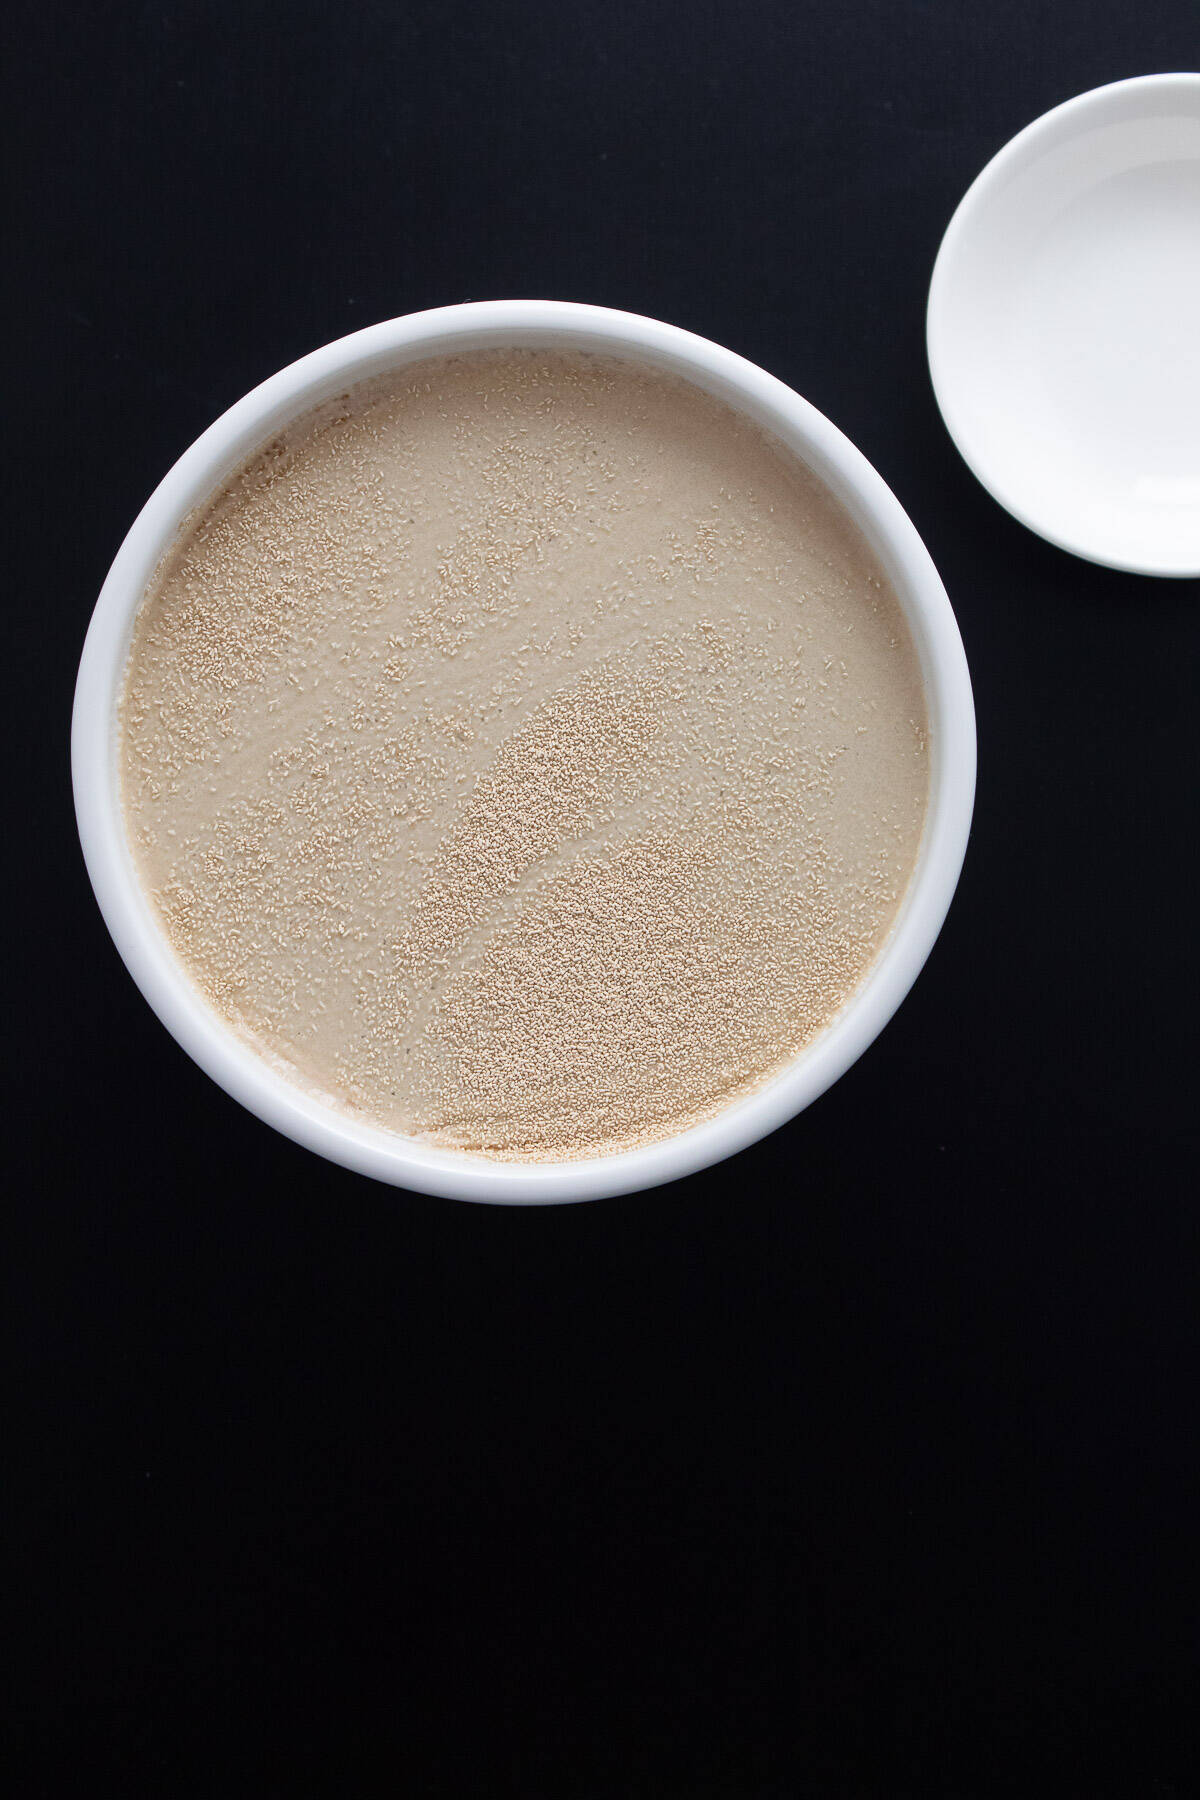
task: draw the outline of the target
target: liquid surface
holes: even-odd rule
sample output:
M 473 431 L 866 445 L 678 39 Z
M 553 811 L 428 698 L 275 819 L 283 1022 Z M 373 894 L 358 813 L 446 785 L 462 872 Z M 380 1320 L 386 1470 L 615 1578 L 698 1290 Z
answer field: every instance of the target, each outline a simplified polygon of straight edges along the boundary
M 327 404 L 269 445 L 190 521 L 158 573 L 137 621 L 121 706 L 122 799 L 138 872 L 179 960 L 219 1014 L 303 1084 L 376 1123 L 445 1146 L 505 1159 L 558 1160 L 623 1149 L 685 1129 L 764 1081 L 814 1038 L 861 982 L 893 920 L 915 861 L 928 787 L 925 717 L 916 656 L 898 605 L 857 532 L 823 487 L 748 422 L 681 381 L 604 358 L 530 351 L 477 353 L 421 364 Z

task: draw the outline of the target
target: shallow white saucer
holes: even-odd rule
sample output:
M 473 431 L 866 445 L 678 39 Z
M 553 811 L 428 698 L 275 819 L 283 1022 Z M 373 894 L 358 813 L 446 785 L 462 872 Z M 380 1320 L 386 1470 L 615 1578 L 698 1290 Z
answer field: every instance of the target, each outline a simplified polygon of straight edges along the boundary
M 935 394 L 951 436 L 978 479 L 1009 512 L 1053 544 L 1109 567 L 1164 576 L 1200 576 L 1200 74 L 1180 72 L 1126 80 L 1077 96 L 1029 125 L 997 154 L 967 191 L 947 230 L 933 271 L 927 321 L 928 353 Z

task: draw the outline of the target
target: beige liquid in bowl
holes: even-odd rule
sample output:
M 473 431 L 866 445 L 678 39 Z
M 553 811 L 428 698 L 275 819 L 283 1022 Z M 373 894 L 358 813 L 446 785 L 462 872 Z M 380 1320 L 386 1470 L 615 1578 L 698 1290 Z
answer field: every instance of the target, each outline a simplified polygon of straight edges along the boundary
M 154 580 L 135 627 L 120 712 L 123 804 L 137 870 L 178 959 L 221 1017 L 299 1082 L 362 1118 L 439 1145 L 504 1159 L 560 1160 L 626 1149 L 690 1127 L 768 1079 L 817 1035 L 861 983 L 893 921 L 915 862 L 929 786 L 925 711 L 916 655 L 898 604 L 854 526 L 821 484 L 753 425 L 682 380 L 584 353 L 504 351 L 440 358 L 352 390 L 277 438 L 190 520 Z

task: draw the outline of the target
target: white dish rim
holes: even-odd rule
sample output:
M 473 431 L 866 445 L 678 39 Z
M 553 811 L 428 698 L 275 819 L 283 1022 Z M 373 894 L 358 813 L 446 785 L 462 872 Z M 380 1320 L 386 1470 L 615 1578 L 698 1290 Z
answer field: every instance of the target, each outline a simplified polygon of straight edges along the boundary
M 1045 541 L 1078 558 L 1118 572 L 1182 580 L 1200 577 L 1200 562 L 1183 564 L 1147 556 L 1123 557 L 1104 553 L 1073 532 L 1059 528 L 1052 518 L 1038 516 L 1011 494 L 1003 479 L 977 450 L 957 408 L 955 382 L 942 348 L 947 297 L 954 263 L 967 236 L 992 200 L 1021 163 L 1050 148 L 1065 125 L 1084 126 L 1095 122 L 1098 114 L 1116 107 L 1117 113 L 1107 121 L 1114 123 L 1125 103 L 1133 110 L 1148 93 L 1164 93 L 1183 85 L 1200 113 L 1200 71 L 1170 71 L 1125 78 L 1072 96 L 1029 123 L 997 151 L 966 190 L 948 224 L 934 262 L 926 311 L 926 352 L 934 393 L 944 424 L 962 459 L 986 491 L 1016 520 Z
M 72 724 L 72 776 L 80 841 L 97 901 L 120 955 L 153 1011 L 189 1055 L 219 1086 L 269 1125 L 335 1163 L 391 1184 L 446 1197 L 501 1204 L 542 1204 L 593 1199 L 647 1188 L 697 1172 L 753 1143 L 802 1111 L 849 1068 L 887 1024 L 915 980 L 942 926 L 962 866 L 974 803 L 976 744 L 972 691 L 959 631 L 942 583 L 915 529 L 884 481 L 839 430 L 783 383 L 734 353 L 674 326 L 636 315 L 573 302 L 519 300 L 466 303 L 403 316 L 371 326 L 319 348 L 266 380 L 217 419 L 176 462 L 147 501 L 117 553 L 94 609 L 80 662 Z M 221 481 L 286 421 L 355 382 L 407 362 L 487 345 L 577 348 L 650 362 L 693 381 L 755 419 L 810 465 L 840 499 L 876 552 L 901 601 L 920 656 L 931 735 L 931 790 L 918 862 L 896 922 L 867 977 L 839 1015 L 795 1060 L 757 1089 L 688 1131 L 634 1149 L 562 1163 L 509 1163 L 443 1150 L 363 1122 L 290 1082 L 209 1007 L 170 948 L 137 877 L 125 834 L 118 790 L 116 712 L 134 616 L 154 571 L 183 523 Z

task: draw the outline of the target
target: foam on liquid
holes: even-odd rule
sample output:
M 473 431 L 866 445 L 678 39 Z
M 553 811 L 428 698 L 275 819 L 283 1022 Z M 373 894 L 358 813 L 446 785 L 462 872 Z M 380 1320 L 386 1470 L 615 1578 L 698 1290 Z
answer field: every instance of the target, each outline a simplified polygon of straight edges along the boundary
M 583 353 L 507 352 L 441 358 L 351 391 L 274 440 L 191 520 L 156 577 L 136 625 L 120 713 L 125 819 L 140 876 L 179 960 L 219 1014 L 302 1083 L 386 1128 L 499 1159 L 558 1160 L 628 1148 L 685 1129 L 764 1081 L 814 1038 L 861 983 L 892 923 L 914 865 L 928 792 L 926 722 L 916 655 L 897 602 L 856 530 L 822 485 L 751 424 L 681 380 Z

